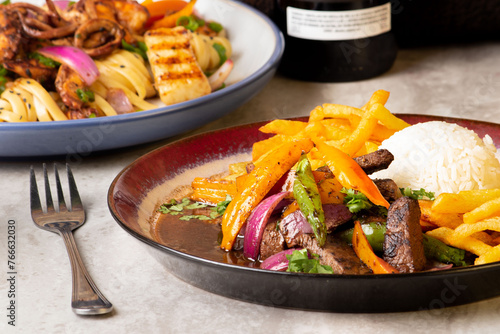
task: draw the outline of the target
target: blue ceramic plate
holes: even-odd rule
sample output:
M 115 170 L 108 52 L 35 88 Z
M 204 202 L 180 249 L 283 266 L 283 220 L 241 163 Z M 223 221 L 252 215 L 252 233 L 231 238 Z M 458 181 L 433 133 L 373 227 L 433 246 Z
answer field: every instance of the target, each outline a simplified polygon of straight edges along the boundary
M 284 41 L 280 31 L 266 16 L 251 7 L 239 2 L 224 0 L 199 0 L 196 5 L 197 10 L 203 16 L 222 23 L 227 29 L 233 48 L 234 69 L 226 82 L 227 87 L 209 95 L 189 101 L 169 106 L 160 106 L 156 109 L 130 114 L 89 119 L 54 122 L 0 123 L 0 157 L 26 157 L 64 155 L 75 158 L 88 155 L 93 152 L 130 146 L 167 138 L 195 128 L 221 117 L 237 108 L 249 100 L 260 91 L 273 76 L 284 49 Z

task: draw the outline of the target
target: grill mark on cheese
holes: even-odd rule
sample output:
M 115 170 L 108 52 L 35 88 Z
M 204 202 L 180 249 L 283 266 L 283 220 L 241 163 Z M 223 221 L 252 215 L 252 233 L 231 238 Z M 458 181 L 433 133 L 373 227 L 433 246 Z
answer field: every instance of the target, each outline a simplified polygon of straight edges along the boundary
M 177 80 L 192 79 L 196 79 L 201 78 L 205 75 L 202 72 L 192 67 L 191 66 L 192 71 L 190 72 L 185 71 L 183 72 L 175 72 L 171 71 L 163 74 L 160 76 L 160 80 L 164 81 L 165 80 Z
M 189 41 L 184 41 L 180 42 L 176 40 L 171 40 L 173 41 L 167 40 L 169 41 L 163 41 L 150 46 L 151 51 L 156 50 L 175 49 L 173 50 L 182 49 L 189 49 L 191 45 Z
M 195 57 L 186 55 L 175 55 L 177 56 L 165 57 L 159 57 L 152 62 L 156 65 L 165 65 L 174 64 L 189 63 L 196 62 L 196 61 Z

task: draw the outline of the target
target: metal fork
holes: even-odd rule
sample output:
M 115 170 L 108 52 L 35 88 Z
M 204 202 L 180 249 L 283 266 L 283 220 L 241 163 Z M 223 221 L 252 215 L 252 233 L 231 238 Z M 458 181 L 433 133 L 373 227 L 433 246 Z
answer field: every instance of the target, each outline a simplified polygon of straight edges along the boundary
M 59 175 L 56 164 L 54 164 L 54 170 L 56 181 L 58 208 L 54 207 L 48 178 L 46 165 L 43 163 L 43 168 L 45 188 L 46 210 L 44 211 L 42 207 L 37 185 L 34 169 L 31 166 L 30 177 L 30 191 L 31 213 L 33 219 L 36 225 L 40 228 L 51 232 L 58 233 L 64 240 L 70 260 L 72 272 L 72 308 L 75 313 L 81 315 L 92 315 L 103 314 L 111 312 L 113 307 L 112 305 L 99 290 L 86 269 L 82 261 L 73 236 L 72 230 L 73 230 L 83 225 L 85 221 L 85 213 L 72 172 L 68 164 L 66 164 L 66 169 L 68 178 L 71 206 L 67 207 L 65 202 Z

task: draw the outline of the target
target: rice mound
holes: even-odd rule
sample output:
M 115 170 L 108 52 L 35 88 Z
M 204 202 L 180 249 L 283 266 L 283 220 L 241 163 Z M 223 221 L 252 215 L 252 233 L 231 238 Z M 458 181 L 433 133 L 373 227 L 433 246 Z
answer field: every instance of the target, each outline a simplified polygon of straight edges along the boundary
M 372 174 L 373 178 L 391 178 L 401 187 L 409 187 L 413 189 L 423 188 L 428 191 L 434 191 L 436 196 L 441 193 L 455 193 L 465 190 L 500 188 L 500 163 L 496 156 L 497 151 L 490 136 L 486 135 L 483 140 L 474 132 L 458 125 L 439 121 L 420 123 L 403 129 L 384 141 L 380 147 L 388 150 L 396 157 L 388 169 Z

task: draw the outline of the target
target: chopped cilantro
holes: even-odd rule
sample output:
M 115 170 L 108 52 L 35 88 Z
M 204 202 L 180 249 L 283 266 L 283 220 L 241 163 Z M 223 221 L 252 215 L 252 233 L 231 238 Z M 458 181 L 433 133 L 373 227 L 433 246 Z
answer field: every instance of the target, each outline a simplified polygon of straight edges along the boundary
M 344 187 L 341 191 L 341 193 L 345 194 L 344 203 L 352 213 L 356 213 L 362 210 L 370 209 L 373 205 L 364 194 L 361 193 L 352 189 L 348 189 Z
M 403 195 L 411 198 L 417 200 L 423 199 L 434 200 L 435 196 L 434 192 L 428 192 L 424 189 L 422 188 L 419 190 L 413 190 L 409 187 L 405 187 L 407 188 L 400 188 L 401 192 Z
M 227 207 L 231 201 L 232 199 L 230 195 L 226 195 L 226 196 L 225 200 L 218 203 L 217 202 L 217 206 L 212 208 L 213 211 L 218 215 L 223 215 Z
M 186 209 L 195 209 L 207 207 L 207 205 L 202 203 L 196 202 L 186 206 Z
M 122 40 L 122 48 L 125 50 L 139 54 L 144 60 L 148 60 L 147 53 L 147 47 L 145 43 L 143 42 L 139 42 L 137 43 L 137 47 L 128 43 L 124 40 Z
M 317 273 L 326 274 L 333 274 L 333 270 L 330 266 L 326 265 L 321 265 L 319 262 L 319 257 L 317 254 L 313 254 L 311 259 L 308 254 L 307 249 L 293 251 L 292 255 L 286 255 L 289 263 L 287 270 L 289 272 Z
M 165 214 L 176 215 L 183 215 L 178 219 L 185 221 L 192 219 L 207 220 L 216 219 L 219 215 L 218 211 L 212 210 L 217 207 L 213 207 L 211 212 L 209 216 L 205 215 L 188 215 L 184 214 L 184 209 L 190 209 L 190 210 L 207 207 L 207 205 L 202 203 L 196 202 L 191 202 L 189 198 L 184 198 L 179 202 L 174 199 L 169 201 L 171 202 L 165 203 L 158 208 L 158 212 Z

